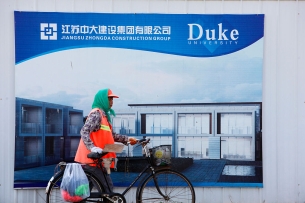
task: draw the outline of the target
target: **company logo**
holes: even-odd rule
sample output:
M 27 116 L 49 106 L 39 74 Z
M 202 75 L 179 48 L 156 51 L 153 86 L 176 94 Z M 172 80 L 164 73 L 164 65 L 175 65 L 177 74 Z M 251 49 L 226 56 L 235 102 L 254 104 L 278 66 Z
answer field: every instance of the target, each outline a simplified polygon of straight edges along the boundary
M 204 46 L 212 53 L 219 47 L 223 45 L 237 45 L 238 43 L 239 35 L 239 31 L 236 29 L 224 28 L 223 24 L 221 23 L 217 24 L 217 26 L 213 25 L 212 28 L 204 29 L 203 26 L 197 23 L 190 23 L 192 24 L 188 24 L 189 30 L 188 44 L 191 45 L 202 45 Z
M 57 40 L 57 24 L 55 23 L 41 23 L 40 26 L 40 32 L 41 40 Z

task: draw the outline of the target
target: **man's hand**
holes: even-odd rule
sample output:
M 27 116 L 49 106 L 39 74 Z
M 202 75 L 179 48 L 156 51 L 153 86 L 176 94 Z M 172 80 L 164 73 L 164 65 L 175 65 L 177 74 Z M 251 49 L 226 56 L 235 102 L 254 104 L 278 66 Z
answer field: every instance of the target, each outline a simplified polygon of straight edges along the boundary
M 91 152 L 98 153 L 100 153 L 100 155 L 103 151 L 101 148 L 97 147 L 92 147 L 91 150 Z
M 133 145 L 137 144 L 137 139 L 133 137 L 129 137 L 128 140 L 129 141 L 131 145 Z

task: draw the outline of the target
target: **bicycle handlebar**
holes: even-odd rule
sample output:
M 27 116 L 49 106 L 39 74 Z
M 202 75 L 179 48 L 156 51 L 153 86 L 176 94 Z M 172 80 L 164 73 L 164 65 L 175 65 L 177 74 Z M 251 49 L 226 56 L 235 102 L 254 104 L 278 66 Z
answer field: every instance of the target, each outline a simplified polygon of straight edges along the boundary
M 150 142 L 150 138 L 143 138 L 141 139 L 137 140 L 139 139 L 135 140 L 138 141 L 135 143 L 142 144 L 148 144 Z M 126 145 L 128 145 L 132 142 L 127 142 Z
M 87 157 L 93 159 L 99 159 L 108 153 L 109 152 L 95 153 L 97 152 L 92 152 L 88 154 L 87 153 Z M 149 143 L 150 142 L 150 138 L 144 138 L 137 140 L 137 143 L 141 144 L 142 146 L 143 144 L 143 147 Z M 131 142 L 127 142 L 127 145 L 131 144 L 129 143 Z
M 150 138 L 146 139 L 147 138 L 143 138 L 137 141 L 137 142 L 141 144 L 148 144 L 150 142 Z

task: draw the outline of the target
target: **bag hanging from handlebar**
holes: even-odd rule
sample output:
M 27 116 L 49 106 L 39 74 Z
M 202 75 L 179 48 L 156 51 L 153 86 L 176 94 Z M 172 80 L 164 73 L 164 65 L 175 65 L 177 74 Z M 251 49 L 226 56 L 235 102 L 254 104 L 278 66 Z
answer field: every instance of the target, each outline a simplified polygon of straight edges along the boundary
M 82 166 L 80 164 L 76 163 L 70 163 L 66 165 L 66 166 L 63 177 L 60 187 L 62 197 L 65 201 L 72 202 L 77 202 L 82 200 L 90 196 L 89 186 L 89 182 L 86 175 L 83 170 Z

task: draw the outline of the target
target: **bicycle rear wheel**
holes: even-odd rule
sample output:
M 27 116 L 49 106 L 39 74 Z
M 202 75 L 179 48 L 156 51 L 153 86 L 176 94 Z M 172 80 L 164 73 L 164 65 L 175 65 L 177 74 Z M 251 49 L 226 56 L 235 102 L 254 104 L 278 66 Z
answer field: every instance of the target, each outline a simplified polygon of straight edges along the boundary
M 60 186 L 63 177 L 64 171 L 61 171 L 52 178 L 54 179 L 50 181 L 48 186 L 46 190 L 47 195 L 46 196 L 46 203 L 64 203 L 67 201 L 64 201 L 61 195 Z M 103 193 L 103 188 L 96 177 L 92 176 L 92 174 L 91 174 L 86 171 L 84 171 L 87 177 L 88 177 L 90 188 L 90 197 L 85 200 L 84 200 L 80 202 L 83 203 L 87 202 L 86 200 L 89 202 L 103 202 L 99 195 L 102 191 Z
M 150 175 L 142 184 L 138 194 L 138 203 L 162 203 L 166 202 L 185 203 L 195 203 L 195 192 L 193 187 L 190 181 L 182 174 L 176 171 L 169 169 L 165 169 L 156 172 L 155 175 L 157 183 L 159 186 L 160 190 L 164 196 L 159 193 L 154 182 L 154 176 Z

